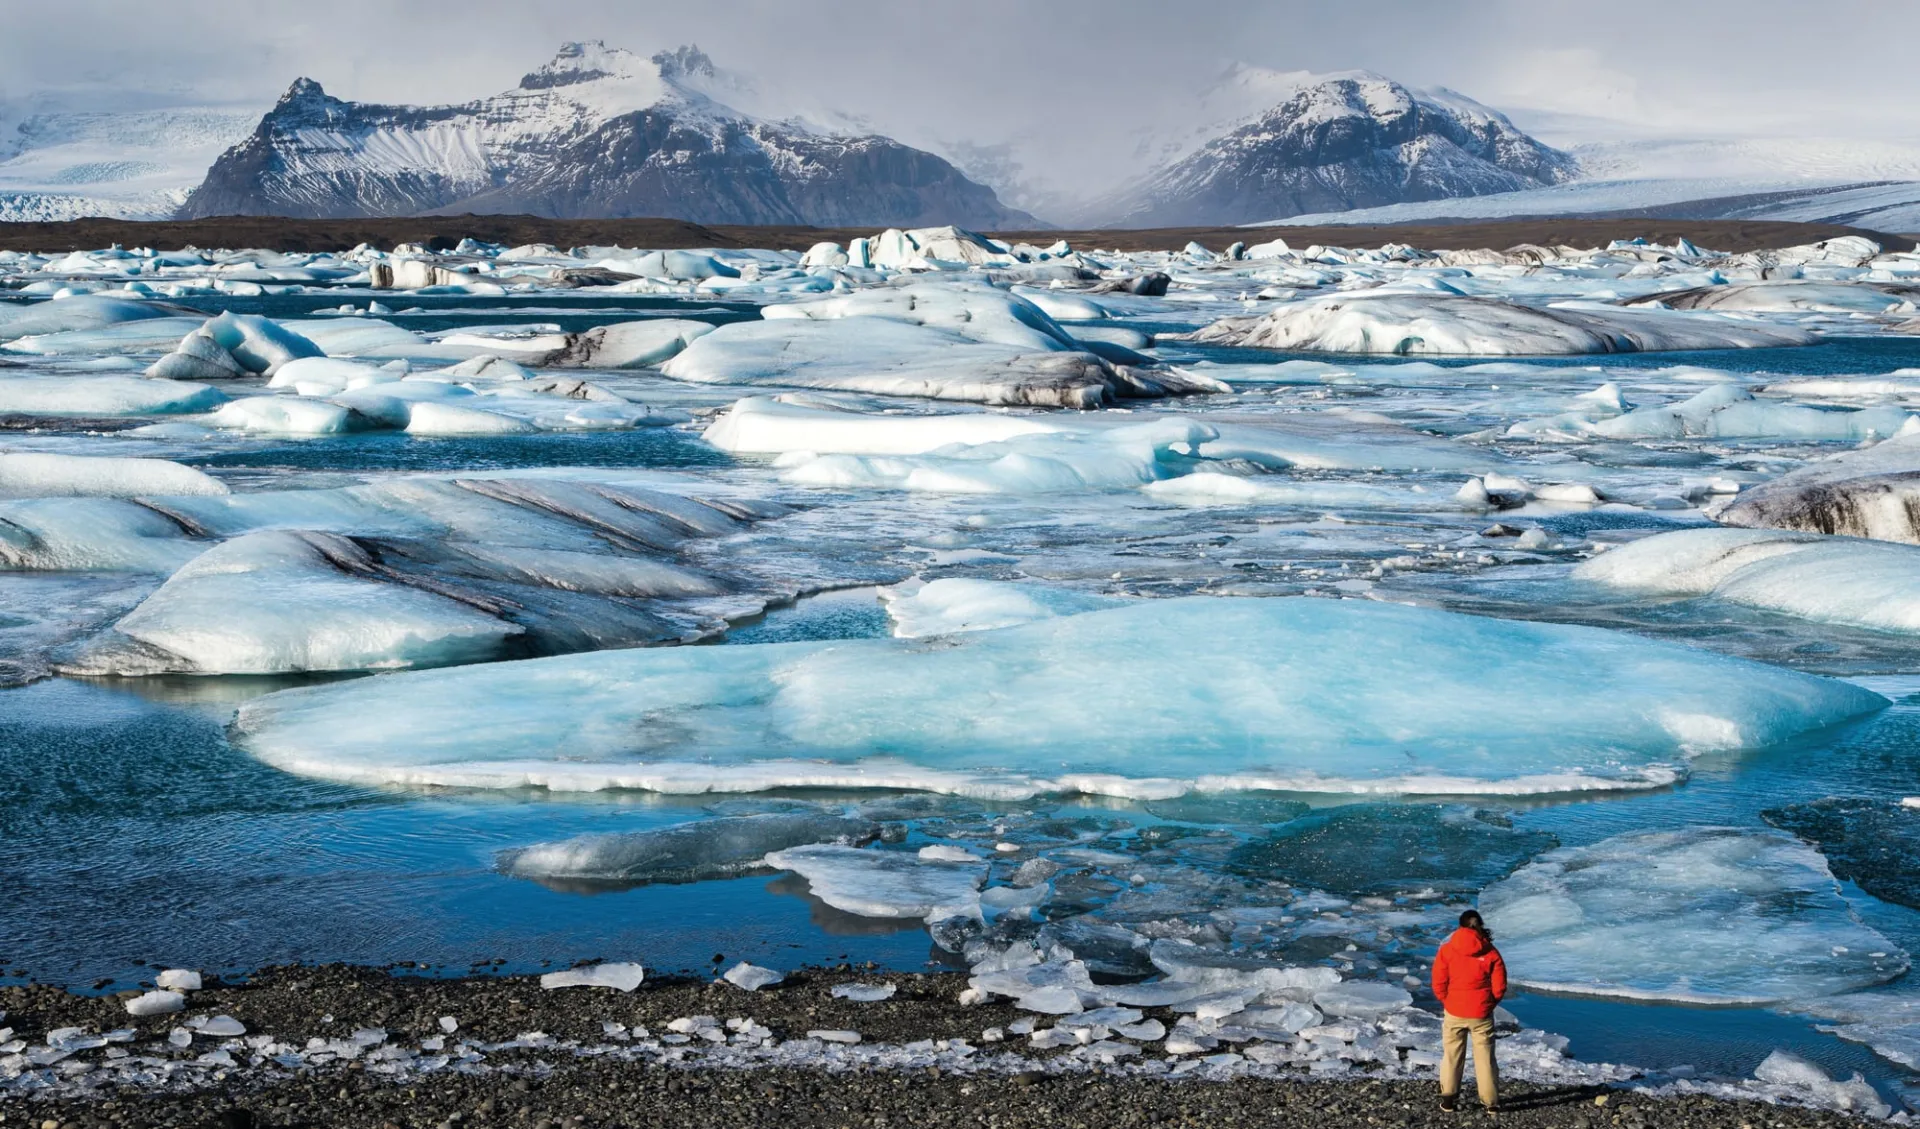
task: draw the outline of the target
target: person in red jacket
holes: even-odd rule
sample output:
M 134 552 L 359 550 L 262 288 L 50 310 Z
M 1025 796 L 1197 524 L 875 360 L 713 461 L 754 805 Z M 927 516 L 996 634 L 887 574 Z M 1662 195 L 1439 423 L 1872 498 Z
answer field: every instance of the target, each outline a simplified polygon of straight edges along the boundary
M 1456 1109 L 1468 1040 L 1473 1043 L 1475 1072 L 1479 1099 L 1490 1113 L 1498 1110 L 1498 1072 L 1495 1058 L 1493 1012 L 1507 990 L 1506 966 L 1482 917 L 1477 911 L 1469 910 L 1460 915 L 1458 928 L 1437 952 L 1432 968 L 1432 987 L 1444 1010 L 1442 1033 L 1443 1055 L 1439 1075 L 1442 1110 L 1450 1112 Z

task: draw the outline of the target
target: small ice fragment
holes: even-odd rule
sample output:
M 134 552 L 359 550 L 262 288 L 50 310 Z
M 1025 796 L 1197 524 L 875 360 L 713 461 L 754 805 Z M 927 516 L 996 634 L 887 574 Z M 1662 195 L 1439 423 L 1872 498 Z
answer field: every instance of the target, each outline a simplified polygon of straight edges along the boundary
M 184 1010 L 186 1005 L 185 997 L 178 991 L 164 990 L 154 990 L 126 1002 L 126 1009 L 130 1015 L 137 1017 L 147 1017 L 178 1012 Z
M 1167 1030 L 1164 1024 L 1158 1019 L 1148 1019 L 1141 1022 L 1118 1026 L 1113 1029 L 1113 1034 L 1121 1038 L 1142 1041 L 1158 1041 L 1166 1036 Z
M 935 844 L 920 848 L 917 856 L 923 860 L 966 863 L 979 861 L 979 856 L 962 847 L 948 844 Z
M 445 1038 L 436 1036 L 422 1040 L 420 1044 L 421 1050 L 431 1052 L 437 1052 L 443 1050 L 445 1045 Z
M 861 1003 L 879 1002 L 893 997 L 898 989 L 893 984 L 859 984 L 838 984 L 830 990 L 833 997 Z
M 175 1027 L 169 1035 L 167 1041 L 171 1046 L 183 1049 L 191 1045 L 193 1036 L 191 1031 L 183 1027 Z
M 978 989 L 969 987 L 958 994 L 957 1001 L 961 1006 L 974 1006 L 984 1002 L 987 998 L 986 994 Z
M 189 1021 L 188 1026 L 198 1034 L 214 1037 L 237 1037 L 246 1034 L 245 1026 L 231 1016 L 221 1015 L 210 1018 L 198 1017 Z
M 549 990 L 572 987 L 608 987 L 623 992 L 633 992 L 644 980 L 643 966 L 636 962 L 614 962 L 567 970 L 543 975 L 540 982 L 543 989 Z
M 1005 841 L 995 843 L 995 850 L 1002 853 L 1017 853 L 1021 848 L 1017 844 Z
M 827 1042 L 846 1044 L 857 1044 L 862 1040 L 859 1033 L 850 1030 L 828 1029 L 815 1029 L 807 1031 L 807 1037 Z
M 441 1016 L 438 1021 L 438 1025 L 442 1032 L 450 1034 L 456 1033 L 459 1028 L 459 1022 L 455 1017 L 449 1016 Z
M 1004 1029 L 1000 1027 L 989 1027 L 982 1030 L 980 1038 L 980 1042 L 989 1044 L 1002 1042 L 1007 1037 Z
M 784 974 L 768 968 L 741 961 L 723 974 L 723 979 L 736 987 L 746 991 L 753 992 L 765 987 L 781 983 L 785 978 Z
M 1050 1049 L 1076 1045 L 1081 1042 L 1074 1030 L 1056 1027 L 1033 1033 L 1030 1040 L 1033 1047 L 1037 1049 Z
M 156 978 L 156 984 L 159 989 L 178 991 L 182 992 L 200 990 L 204 984 L 201 972 L 182 969 L 169 969 L 161 972 Z

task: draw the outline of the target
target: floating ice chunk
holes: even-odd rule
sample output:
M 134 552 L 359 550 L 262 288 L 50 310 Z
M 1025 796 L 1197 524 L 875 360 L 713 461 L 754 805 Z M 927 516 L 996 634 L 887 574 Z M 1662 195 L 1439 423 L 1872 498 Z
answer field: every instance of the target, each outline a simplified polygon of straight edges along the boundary
M 741 961 L 726 971 L 722 978 L 729 983 L 745 991 L 754 992 L 764 987 L 776 985 L 784 981 L 785 974 L 772 969 Z
M 933 844 L 921 848 L 915 855 L 924 860 L 934 861 L 970 863 L 979 861 L 980 855 L 966 848 L 950 844 Z
M 794 484 L 834 488 L 887 488 L 938 493 L 976 494 L 1029 494 L 1133 489 L 1188 469 L 1203 443 L 1218 436 L 1216 429 L 1189 420 L 1161 419 L 1121 427 L 1021 437 L 1004 442 L 945 448 L 925 455 L 893 457 L 829 455 L 791 463 L 781 479 Z
M 518 418 L 454 404 L 427 401 L 413 404 L 406 427 L 408 434 L 429 436 L 522 434 L 537 430 L 532 424 Z
M 1477 510 L 1469 498 L 1443 493 L 1420 493 L 1406 487 L 1310 479 L 1293 479 L 1270 475 L 1239 476 L 1212 472 L 1197 472 L 1189 475 L 1147 483 L 1142 489 L 1156 499 L 1192 506 L 1225 505 L 1268 505 L 1339 509 L 1381 509 L 1413 512 Z
M 370 362 L 331 357 L 311 357 L 292 360 L 280 366 L 266 385 L 270 388 L 298 389 L 305 395 L 327 395 L 380 383 L 397 382 L 406 374 L 404 362 L 396 371 Z
M 1920 522 L 1914 502 L 1920 499 L 1920 434 L 1899 435 L 1863 450 L 1852 451 L 1808 465 L 1778 479 L 1747 489 L 1711 514 L 1718 520 L 1736 526 L 1787 529 L 1920 544 Z
M 1509 356 L 1612 353 L 1691 349 L 1771 347 L 1814 344 L 1820 338 L 1801 330 L 1770 327 L 1708 315 L 1566 303 L 1544 310 L 1493 299 L 1439 294 L 1368 294 L 1360 291 L 1283 304 L 1263 316 L 1225 318 L 1188 336 L 1203 343 L 1297 351 L 1360 354 Z
M 662 829 L 620 834 L 593 834 L 501 852 L 499 866 L 506 874 L 540 880 L 573 879 L 626 882 L 692 882 L 732 876 L 767 865 L 762 861 L 769 853 L 807 844 L 866 842 L 878 835 L 878 825 L 865 821 L 814 813 L 774 813 L 710 819 Z
M 240 379 L 249 375 L 249 371 L 203 327 L 187 335 L 173 350 L 147 369 L 145 374 L 152 379 L 207 380 Z
M 0 412 L 34 415 L 67 416 L 115 416 L 194 413 L 214 410 L 228 399 L 224 393 L 205 384 L 121 376 L 92 377 L 0 377 Z
M 805 320 L 824 321 L 854 318 L 880 318 L 950 331 L 971 340 L 1015 346 L 1024 351 L 1075 350 L 1078 343 L 1036 304 L 1025 297 L 979 282 L 916 282 L 905 285 L 867 290 L 795 304 L 773 304 L 762 308 L 766 320 Z
M 212 426 L 257 433 L 284 435 L 333 435 L 361 429 L 367 422 L 364 417 L 344 406 L 325 401 L 286 396 L 255 396 L 233 400 L 222 405 L 209 419 Z
M 26 336 L 98 328 L 130 322 L 177 317 L 185 311 L 178 307 L 151 302 L 83 295 L 54 300 L 0 305 L 0 341 L 10 341 Z
M 1722 310 L 1764 312 L 1800 312 L 1881 314 L 1898 311 L 1904 298 L 1877 287 L 1855 283 L 1786 279 L 1704 286 L 1686 290 L 1662 292 L 1635 299 L 1629 305 L 1657 303 L 1677 310 Z
M 179 969 L 170 969 L 160 972 L 156 978 L 157 988 L 184 992 L 201 990 L 203 981 L 201 973 L 193 970 Z
M 693 341 L 715 329 L 711 323 L 682 319 L 645 319 L 600 326 L 569 335 L 564 349 L 537 362 L 544 366 L 604 369 L 629 369 L 657 365 L 679 354 Z
M 1823 1069 L 1804 1059 L 1783 1050 L 1774 1050 L 1754 1071 L 1755 1080 L 1787 1087 L 1806 1093 L 1821 1104 L 1844 1110 L 1859 1112 L 1874 1118 L 1886 1118 L 1893 1110 L 1857 1071 L 1847 1082 L 1834 1082 Z
M 206 333 L 247 371 L 271 375 L 281 365 L 296 358 L 324 356 L 322 349 L 309 339 L 265 317 L 236 314 L 229 311 L 208 320 L 204 328 Z
M 289 770 L 347 780 L 522 787 L 748 790 L 786 786 L 892 786 L 1010 797 L 1064 788 L 1162 799 L 1195 788 L 1487 794 L 1645 787 L 1677 780 L 1686 757 L 1702 750 L 1762 747 L 1884 707 L 1886 699 L 1856 686 L 1593 628 L 1497 620 L 1369 601 L 1190 598 L 1157 601 L 953 637 L 945 648 L 888 640 L 616 651 L 387 677 L 281 692 L 242 705 L 234 731 L 255 754 Z M 1154 687 L 1121 711 L 1086 687 L 1136 684 Z M 869 855 L 868 867 L 890 868 L 887 853 L 811 847 L 829 859 Z M 1512 701 L 1554 701 L 1550 713 L 1514 713 Z M 1024 767 L 1040 762 L 1059 766 L 1043 779 Z M 548 760 L 528 749 L 566 750 Z
M 860 1043 L 862 1036 L 857 1032 L 841 1029 L 812 1029 L 807 1032 L 807 1037 L 825 1042 L 850 1045 Z
M 1482 893 L 1479 904 L 1501 942 L 1513 978 L 1524 985 L 1583 994 L 1715 1004 L 1764 1003 L 1838 993 L 1888 981 L 1907 971 L 1908 957 L 1885 937 L 1860 923 L 1841 896 L 1823 858 L 1803 844 L 1781 833 L 1709 827 L 1624 834 L 1589 846 L 1553 851 Z
M 707 428 L 702 438 L 722 449 L 739 453 L 783 453 L 802 452 L 873 455 L 917 455 L 956 443 L 970 445 L 997 442 L 1023 435 L 1054 433 L 1062 428 L 1047 417 L 980 412 L 932 415 L 876 415 L 793 404 L 773 397 L 755 396 L 738 401 Z
M 1265 839 L 1253 840 L 1234 853 L 1234 865 L 1241 870 L 1313 888 L 1356 896 L 1424 889 L 1471 892 L 1505 876 L 1536 855 L 1559 845 L 1552 834 L 1516 830 L 1504 819 L 1468 808 L 1436 805 L 1360 804 L 1320 810 L 1275 828 Z
M 497 656 L 504 641 L 522 633 L 523 629 L 467 604 L 423 589 L 381 582 L 365 550 L 346 537 L 312 532 L 267 531 L 245 535 L 212 547 L 174 573 L 165 584 L 114 625 L 113 632 L 161 653 L 114 666 L 120 670 L 163 669 L 225 674 L 378 669 L 479 661 Z
M 1059 616 L 1117 606 L 1124 601 L 1048 586 L 946 577 L 927 583 L 909 595 L 894 589 L 881 590 L 896 638 L 913 638 L 998 628 Z
M 127 498 L 139 496 L 198 495 L 222 495 L 228 493 L 226 485 L 199 470 L 161 459 L 93 457 L 44 453 L 0 453 L 0 497 L 98 496 Z
M 1581 429 L 1606 438 L 1626 439 L 1731 438 L 1766 438 L 1823 440 L 1857 440 L 1892 437 L 1913 417 L 1899 408 L 1870 408 L 1854 410 L 1831 410 L 1775 401 L 1758 400 L 1745 388 L 1724 384 L 1710 387 L 1685 401 L 1665 407 L 1647 407 L 1593 423 Z
M 923 918 L 931 922 L 945 917 L 978 915 L 979 888 L 986 875 L 986 863 L 928 860 L 904 853 L 831 845 L 795 847 L 767 854 L 766 866 L 797 873 L 807 880 L 813 895 L 834 908 L 856 915 L 879 918 Z
M 728 324 L 698 339 L 659 368 L 664 376 L 696 383 L 797 387 L 997 404 L 1090 408 L 1139 388 L 1143 394 L 1164 394 L 1159 385 L 1120 381 L 1108 365 L 1089 353 L 977 340 L 951 330 L 880 317 L 852 317 L 820 321 L 792 318 Z
M 1412 995 L 1400 987 L 1382 983 L 1362 981 L 1349 981 L 1313 992 L 1312 1003 L 1327 1016 L 1373 1018 L 1410 1007 L 1412 1003 Z
M 644 979 L 643 965 L 632 962 L 610 962 L 541 975 L 541 988 L 550 990 L 573 987 L 604 987 L 631 993 L 640 986 Z
M 1705 596 L 1818 621 L 1887 631 L 1920 632 L 1920 547 L 1787 531 L 1717 528 L 1678 530 L 1628 543 L 1574 567 L 1573 577 L 1615 588 L 1671 595 Z
M 126 1002 L 125 1006 L 128 1013 L 136 1017 L 148 1017 L 179 1012 L 186 1008 L 186 999 L 182 992 L 162 989 L 147 992 Z
M 831 990 L 832 997 L 860 1003 L 880 1002 L 891 998 L 896 994 L 897 986 L 892 984 L 866 984 L 853 983 L 835 985 Z

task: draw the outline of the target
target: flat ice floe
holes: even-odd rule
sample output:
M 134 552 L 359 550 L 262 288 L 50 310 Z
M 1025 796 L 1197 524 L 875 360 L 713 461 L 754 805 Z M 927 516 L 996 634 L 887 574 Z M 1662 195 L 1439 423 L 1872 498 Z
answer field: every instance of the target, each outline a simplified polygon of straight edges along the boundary
M 903 588 L 882 590 L 894 637 L 916 638 L 1006 627 L 1038 620 L 1117 606 L 1125 601 L 1056 587 L 962 578 L 940 578 L 911 590 Z
M 1701 826 L 1684 830 L 1636 832 L 1549 853 L 1482 893 L 1478 901 L 1505 954 L 1512 979 L 1529 987 L 1591 995 L 1712 1004 L 1761 1004 L 1831 995 L 1890 981 L 1907 971 L 1908 957 L 1892 941 L 1859 921 L 1840 893 L 1824 859 L 1813 849 L 1782 833 Z
M 1802 330 L 1761 325 L 1718 316 L 1615 307 L 1591 303 L 1561 303 L 1542 309 L 1493 299 L 1441 294 L 1373 293 L 1358 291 L 1288 303 L 1260 316 L 1222 319 L 1190 335 L 1191 340 L 1208 344 L 1344 354 L 1507 356 L 1616 353 L 1721 348 L 1760 348 L 1812 344 L 1819 338 Z
M 41 453 L 0 451 L 0 497 L 104 496 L 123 497 L 182 495 L 218 495 L 230 492 L 224 484 L 201 471 L 172 461 L 156 459 L 95 457 Z
M 1920 806 L 1859 797 L 1832 797 L 1765 810 L 1761 816 L 1771 825 L 1783 829 L 1818 847 L 1839 877 L 1855 883 L 1870 894 L 1900 905 L 1920 910 Z
M 1886 631 L 1920 632 L 1920 547 L 1861 539 L 1777 530 L 1713 528 L 1681 530 L 1657 535 L 1619 546 L 1574 567 L 1574 578 L 1622 590 L 1674 596 L 1701 596 L 1819 621 Z
M 1154 798 L 1196 790 L 1274 789 L 1366 793 L 1536 793 L 1652 787 L 1676 781 L 1692 753 L 1765 746 L 1881 708 L 1886 700 L 1854 686 L 1602 630 L 1489 619 L 1362 601 L 1195 598 L 1159 601 L 949 637 L 942 646 L 882 640 L 621 651 L 394 676 L 272 694 L 241 707 L 236 737 L 265 761 L 298 773 L 362 782 L 698 792 L 817 786 L 911 788 L 1002 798 L 1072 790 Z
M 592 834 L 502 851 L 497 864 L 505 874 L 547 882 L 588 882 L 634 884 L 654 882 L 690 882 L 729 877 L 768 867 L 761 860 L 771 853 L 807 845 L 868 842 L 880 833 L 874 822 L 840 816 L 807 812 L 722 817 L 641 832 Z
M 1130 490 L 1204 473 L 1207 478 L 1188 489 L 1180 485 L 1157 486 L 1172 501 L 1263 501 L 1308 505 L 1356 504 L 1467 509 L 1450 494 L 1425 500 L 1414 490 L 1391 491 L 1363 484 L 1273 482 L 1239 489 L 1216 482 L 1228 472 L 1290 469 L 1411 470 L 1482 472 L 1507 465 L 1504 456 L 1383 422 L 1335 412 L 1301 413 L 1250 421 L 1222 414 L 1188 413 L 1144 417 L 1128 415 L 1008 415 L 981 412 L 932 415 L 880 415 L 754 396 L 738 402 L 706 429 L 706 440 L 730 451 L 780 455 L 781 478 L 796 485 L 844 489 L 896 489 L 936 493 L 1022 494 Z
M 920 855 L 839 845 L 798 846 L 766 855 L 765 866 L 792 871 L 807 879 L 813 895 L 837 910 L 862 916 L 881 918 L 919 918 L 931 922 L 954 916 L 978 916 L 980 912 L 980 888 L 987 876 L 986 862 L 924 858 Z

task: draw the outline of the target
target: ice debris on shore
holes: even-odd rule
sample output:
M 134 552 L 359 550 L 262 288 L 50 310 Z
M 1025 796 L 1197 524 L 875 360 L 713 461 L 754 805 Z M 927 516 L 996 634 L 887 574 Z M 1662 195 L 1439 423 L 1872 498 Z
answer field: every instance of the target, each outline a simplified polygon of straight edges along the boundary
M 641 964 L 634 962 L 610 962 L 545 974 L 540 977 L 541 988 L 549 990 L 578 987 L 604 987 L 623 992 L 632 992 L 644 982 L 644 970 Z

